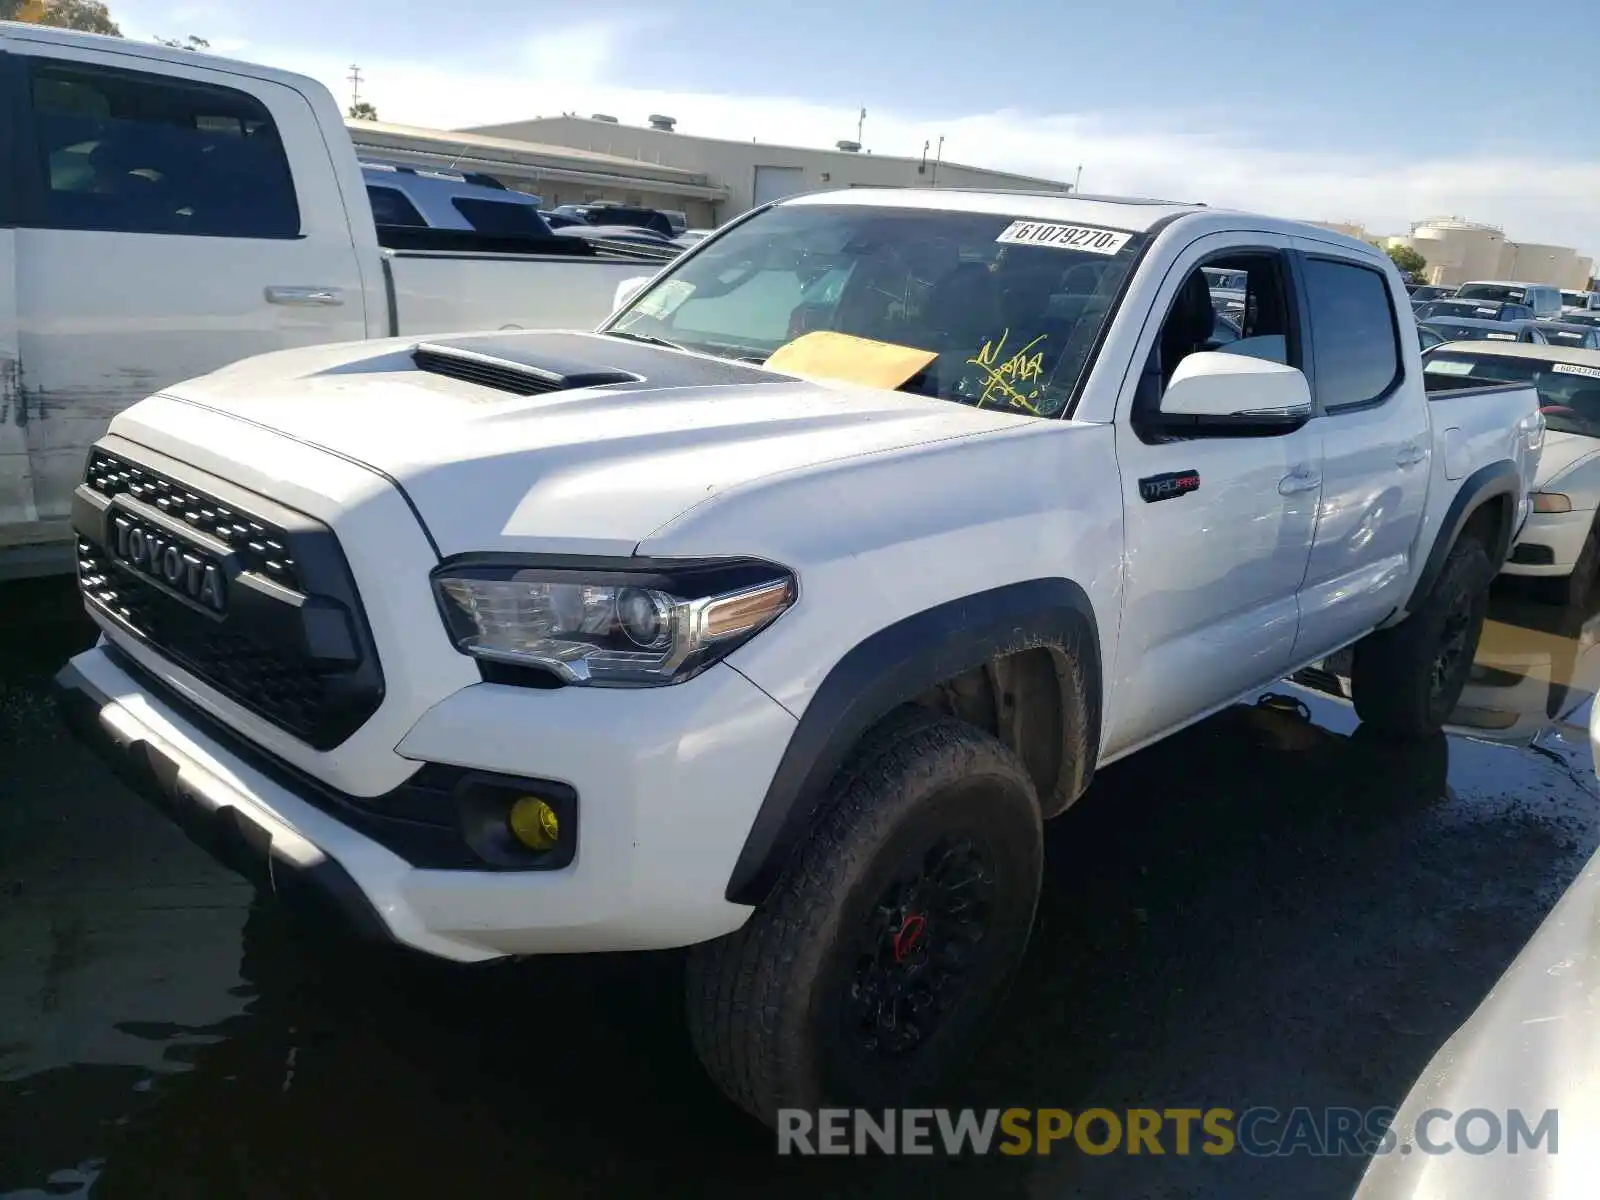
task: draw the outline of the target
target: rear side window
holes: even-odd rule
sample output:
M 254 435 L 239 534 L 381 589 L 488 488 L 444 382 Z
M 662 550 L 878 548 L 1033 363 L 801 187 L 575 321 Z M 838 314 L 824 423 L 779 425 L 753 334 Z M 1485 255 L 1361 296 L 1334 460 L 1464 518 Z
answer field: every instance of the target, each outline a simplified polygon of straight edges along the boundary
M 405 194 L 396 188 L 368 185 L 367 190 L 374 218 L 375 224 L 391 226 L 425 227 L 427 222 Z
M 455 208 L 477 232 L 494 235 L 519 235 L 546 236 L 549 230 L 535 208 L 530 204 L 457 197 L 452 202 Z
M 265 106 L 245 92 L 156 75 L 36 59 L 31 64 L 31 96 L 41 185 L 36 223 L 53 228 L 253 238 L 290 238 L 300 234 L 300 221 L 290 169 L 277 130 Z
M 1317 396 L 1323 411 L 1332 412 L 1372 403 L 1387 395 L 1402 376 L 1398 329 L 1385 276 L 1380 271 L 1340 261 L 1308 257 L 1304 265 Z

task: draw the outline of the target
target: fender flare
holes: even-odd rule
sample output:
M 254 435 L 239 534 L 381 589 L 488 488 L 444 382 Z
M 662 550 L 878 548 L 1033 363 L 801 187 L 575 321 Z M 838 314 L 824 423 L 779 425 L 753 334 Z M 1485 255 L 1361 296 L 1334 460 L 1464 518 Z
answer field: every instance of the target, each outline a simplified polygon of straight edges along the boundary
M 1070 649 L 1078 655 L 1089 694 L 1083 697 L 1091 757 L 1099 747 L 1101 678 L 1098 629 L 1090 599 L 1079 585 L 1062 577 L 1018 582 L 952 600 L 889 624 L 850 649 L 832 666 L 801 715 L 734 866 L 724 895 L 731 902 L 754 906 L 765 900 L 806 832 L 831 780 L 863 733 L 891 711 L 939 683 L 997 657 L 1032 648 Z M 1081 781 L 1086 787 L 1095 764 L 1085 763 Z
M 1512 496 L 1512 515 L 1515 511 L 1515 498 L 1522 486 L 1521 476 L 1514 464 L 1506 459 L 1479 468 L 1464 480 L 1449 505 L 1437 536 L 1415 586 L 1406 602 L 1405 609 L 1408 613 L 1429 594 L 1468 521 L 1485 504 L 1502 495 Z M 1508 555 L 1516 532 L 1508 518 L 1499 532 L 1498 544 L 1486 548 L 1497 573 Z

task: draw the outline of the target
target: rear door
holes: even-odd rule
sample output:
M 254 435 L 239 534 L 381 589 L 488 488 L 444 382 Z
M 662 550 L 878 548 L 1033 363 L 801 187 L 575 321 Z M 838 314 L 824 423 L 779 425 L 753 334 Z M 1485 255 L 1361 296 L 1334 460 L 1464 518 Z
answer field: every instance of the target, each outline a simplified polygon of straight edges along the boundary
M 1424 513 L 1432 442 L 1421 377 L 1410 378 L 1408 364 L 1416 360 L 1401 338 L 1412 337 L 1409 318 L 1402 324 L 1404 296 L 1380 267 L 1336 255 L 1329 246 L 1311 239 L 1298 239 L 1295 266 L 1311 354 L 1310 377 L 1316 417 L 1311 424 L 1321 436 L 1323 485 L 1316 529 L 1300 603 L 1300 633 L 1294 656 L 1299 661 L 1341 647 L 1379 624 L 1403 599 L 1411 571 L 1410 554 Z
M 32 479 L 36 536 L 65 536 L 70 500 L 87 447 L 121 409 L 163 387 L 247 356 L 294 345 L 361 338 L 366 327 L 360 275 L 331 160 L 312 107 L 298 90 L 203 66 L 19 38 L 13 42 L 17 212 L 14 247 L 18 350 L 29 406 L 24 438 Z

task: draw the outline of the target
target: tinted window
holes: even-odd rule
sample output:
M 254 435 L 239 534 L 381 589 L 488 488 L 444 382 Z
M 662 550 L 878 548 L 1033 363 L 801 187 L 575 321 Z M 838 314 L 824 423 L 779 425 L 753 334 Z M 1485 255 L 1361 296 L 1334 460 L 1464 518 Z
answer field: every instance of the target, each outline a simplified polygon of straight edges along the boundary
M 455 198 L 451 203 L 476 231 L 487 234 L 547 236 L 550 232 L 533 205 L 527 204 L 468 198 Z
M 297 236 L 300 222 L 290 170 L 277 131 L 264 105 L 244 92 L 152 75 L 36 60 L 31 66 L 31 87 L 43 186 L 41 223 L 49 227 L 239 237 L 278 238 Z
M 375 223 L 379 225 L 425 227 L 427 222 L 407 197 L 398 189 L 372 185 L 368 185 L 367 190 L 373 213 Z
M 1464 299 L 1475 299 L 1521 303 L 1529 303 L 1529 293 L 1527 288 L 1495 284 L 1467 284 L 1457 290 L 1456 297 Z
M 1323 409 L 1329 411 L 1370 402 L 1385 394 L 1402 374 L 1396 323 L 1385 276 L 1376 270 L 1325 259 L 1305 259 L 1304 266 L 1318 399 Z
M 1515 358 L 1461 351 L 1439 351 L 1430 356 L 1423 370 L 1428 391 L 1489 385 L 1497 383 L 1534 384 L 1550 430 L 1600 437 L 1600 368 L 1523 357 Z

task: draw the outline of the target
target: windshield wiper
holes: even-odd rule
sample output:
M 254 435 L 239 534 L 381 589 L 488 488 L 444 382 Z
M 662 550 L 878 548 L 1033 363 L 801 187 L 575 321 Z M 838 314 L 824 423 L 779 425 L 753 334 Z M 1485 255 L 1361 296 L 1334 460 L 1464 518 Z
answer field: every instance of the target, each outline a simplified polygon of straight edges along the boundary
M 611 329 L 602 331 L 602 335 L 626 339 L 687 352 L 687 348 L 677 343 L 653 335 L 624 330 Z

